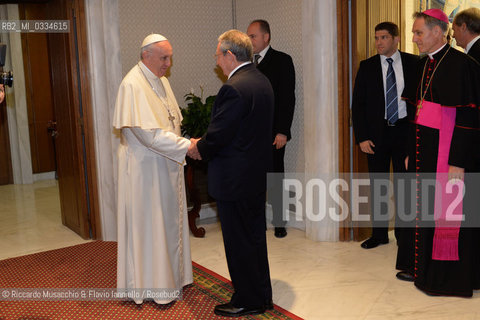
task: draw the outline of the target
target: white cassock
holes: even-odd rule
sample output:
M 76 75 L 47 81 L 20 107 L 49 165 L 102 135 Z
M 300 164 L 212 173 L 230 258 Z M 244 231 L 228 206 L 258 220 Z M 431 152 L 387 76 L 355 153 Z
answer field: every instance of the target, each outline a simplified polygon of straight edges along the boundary
M 180 136 L 181 113 L 168 81 L 165 77 L 158 78 L 140 61 L 125 77 L 120 85 L 115 108 L 113 126 L 121 131 L 121 142 L 118 152 L 118 205 L 117 212 L 118 236 L 117 288 L 120 292 L 124 289 L 137 295 L 132 297 L 136 303 L 142 303 L 144 299 L 152 297 L 141 296 L 143 289 L 165 289 L 173 291 L 193 282 L 183 167 L 190 141 Z M 156 297 L 154 301 L 161 304 L 171 302 L 174 297 Z

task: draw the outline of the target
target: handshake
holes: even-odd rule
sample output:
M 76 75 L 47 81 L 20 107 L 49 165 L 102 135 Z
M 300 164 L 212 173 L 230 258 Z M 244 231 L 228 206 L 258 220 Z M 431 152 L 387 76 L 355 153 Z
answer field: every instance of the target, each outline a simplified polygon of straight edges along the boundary
M 202 138 L 196 138 L 198 139 L 192 138 L 189 140 L 191 141 L 191 145 L 189 147 L 186 155 L 195 160 L 202 160 L 202 159 L 197 147 L 197 142 Z

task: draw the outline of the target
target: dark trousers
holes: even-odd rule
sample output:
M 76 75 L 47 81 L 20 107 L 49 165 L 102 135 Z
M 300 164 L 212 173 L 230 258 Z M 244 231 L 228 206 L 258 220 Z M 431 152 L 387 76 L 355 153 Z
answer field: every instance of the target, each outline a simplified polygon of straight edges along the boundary
M 227 262 L 229 271 L 235 292 L 232 297 L 231 302 L 235 307 L 260 307 L 272 299 L 272 293 L 267 252 L 266 235 L 265 204 L 265 193 L 262 193 L 257 196 L 247 199 L 236 201 L 217 201 L 218 212 L 221 224 Z
M 398 191 L 396 187 L 399 175 L 406 172 L 405 165 L 407 132 L 408 124 L 406 120 L 402 119 L 397 121 L 396 126 L 389 126 L 385 123 L 384 135 L 381 143 L 376 144 L 373 155 L 367 154 L 368 163 L 368 167 L 370 174 L 371 195 L 370 199 L 372 218 L 372 237 L 378 239 L 388 239 L 388 227 L 389 223 L 388 218 L 389 214 L 387 205 L 379 206 L 378 198 L 374 191 L 375 179 L 389 180 L 390 174 L 390 163 L 392 163 L 393 171 L 394 198 L 398 200 Z M 398 231 L 396 227 L 395 232 L 395 237 L 398 238 Z M 398 212 L 398 204 L 395 200 L 396 207 Z M 383 195 L 386 190 L 381 190 Z
M 285 147 L 276 150 L 276 146 L 272 146 L 272 156 L 273 162 L 272 171 L 275 175 L 269 175 L 269 179 L 273 179 L 268 182 L 268 190 L 267 192 L 269 205 L 270 203 L 272 207 L 272 215 L 273 213 L 272 223 L 274 227 L 285 227 L 287 222 L 283 215 L 283 189 L 284 167 L 284 163 Z

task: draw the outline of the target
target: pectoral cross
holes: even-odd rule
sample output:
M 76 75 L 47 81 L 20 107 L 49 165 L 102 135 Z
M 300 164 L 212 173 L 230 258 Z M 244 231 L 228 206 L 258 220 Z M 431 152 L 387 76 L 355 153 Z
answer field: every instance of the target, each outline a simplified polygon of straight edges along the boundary
M 173 127 L 175 130 L 175 126 L 174 121 L 176 119 L 175 117 L 171 115 L 170 110 L 167 109 L 168 113 L 168 120 L 171 121 Z
M 175 125 L 174 120 L 176 119 L 171 113 L 169 107 L 168 98 L 166 94 L 165 89 L 159 78 L 155 78 L 155 82 L 160 89 L 161 87 L 162 93 L 159 93 L 159 92 L 147 77 L 139 63 L 138 65 L 145 79 L 162 103 L 163 105 L 166 109 L 168 113 L 168 120 L 172 122 L 173 129 L 175 129 Z

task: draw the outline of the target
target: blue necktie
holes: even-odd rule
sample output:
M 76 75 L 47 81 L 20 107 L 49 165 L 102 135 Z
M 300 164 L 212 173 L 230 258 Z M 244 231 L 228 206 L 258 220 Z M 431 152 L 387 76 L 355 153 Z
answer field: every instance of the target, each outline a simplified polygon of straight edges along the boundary
M 387 58 L 386 60 L 389 65 L 387 71 L 386 85 L 387 89 L 386 94 L 386 103 L 387 119 L 389 123 L 394 124 L 398 119 L 398 104 L 397 95 L 396 80 L 395 75 L 392 64 L 393 64 L 393 58 Z

